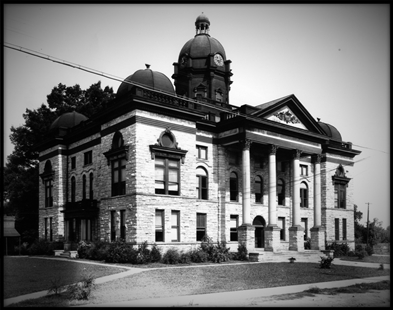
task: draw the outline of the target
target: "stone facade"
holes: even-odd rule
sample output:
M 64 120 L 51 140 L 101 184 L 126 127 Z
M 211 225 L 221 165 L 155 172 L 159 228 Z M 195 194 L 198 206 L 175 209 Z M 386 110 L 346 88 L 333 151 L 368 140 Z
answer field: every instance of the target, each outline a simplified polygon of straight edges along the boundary
M 239 242 L 245 242 L 250 249 L 264 248 L 270 251 L 288 250 L 303 251 L 304 242 L 311 239 L 311 248 L 323 249 L 326 242 L 346 242 L 354 248 L 353 187 L 351 169 L 356 155 L 361 154 L 348 142 L 342 142 L 338 131 L 330 125 L 315 121 L 295 96 L 291 95 L 254 107 L 246 105 L 239 107 L 229 105 L 228 98 L 231 72 L 229 60 L 224 59 L 224 66 L 214 62 L 208 45 L 205 60 L 196 59 L 174 64 L 175 70 L 173 77 L 184 93 L 171 93 L 172 83 L 161 74 L 154 77 L 166 85 L 165 89 L 156 89 L 144 81 L 136 82 L 108 105 L 108 112 L 92 116 L 90 120 L 64 128 L 54 128 L 40 147 L 39 232 L 41 238 L 47 238 L 49 229 L 53 240 L 64 239 L 68 241 L 93 240 L 112 241 L 124 238 L 127 242 L 157 244 L 165 249 L 176 246 L 181 249 L 194 248 L 200 243 L 201 234 L 205 233 L 215 241 L 225 241 L 235 252 Z M 345 207 L 337 208 L 335 188 L 338 183 L 345 192 Z M 148 79 L 157 74 L 148 68 L 137 72 Z M 320 166 L 320 173 L 316 173 L 314 160 L 315 156 L 323 157 Z M 188 89 L 185 96 L 184 87 L 198 81 L 196 89 Z M 45 204 L 52 199 L 54 204 Z

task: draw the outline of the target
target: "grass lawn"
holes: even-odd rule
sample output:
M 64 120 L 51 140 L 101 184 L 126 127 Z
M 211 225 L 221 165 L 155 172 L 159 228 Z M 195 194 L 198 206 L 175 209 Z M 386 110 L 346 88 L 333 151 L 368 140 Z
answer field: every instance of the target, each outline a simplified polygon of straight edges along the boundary
M 43 259 L 31 257 L 14 257 L 4 256 L 4 299 L 49 289 L 51 286 L 51 281 L 62 281 L 63 285 L 75 283 L 79 281 L 82 272 L 93 272 L 96 277 L 101 277 L 125 271 L 127 269 L 121 268 L 106 267 L 97 265 L 85 264 L 49 259 Z
M 90 305 L 119 301 L 146 298 L 169 297 L 174 296 L 254 289 L 312 283 L 334 281 L 355 278 L 360 278 L 390 275 L 390 270 L 380 270 L 373 268 L 352 267 L 336 265 L 329 269 L 320 269 L 317 263 L 293 263 L 295 264 L 282 263 L 234 264 L 227 265 L 221 264 L 214 264 L 209 266 L 192 268 L 168 268 L 151 270 L 147 269 L 140 273 L 113 281 L 96 285 L 88 301 L 69 301 L 63 296 L 49 296 L 12 305 L 21 307 L 34 306 L 46 306 L 50 307 L 59 306 L 81 305 L 85 304 Z M 72 268 L 79 263 L 66 263 L 65 268 Z M 30 263 L 38 261 L 30 258 Z M 93 266 L 95 273 L 98 266 Z M 23 273 L 22 277 L 17 282 L 23 280 Z
M 341 260 L 350 261 L 363 262 L 385 264 L 390 264 L 390 256 L 377 256 L 371 255 L 373 256 L 367 256 L 362 259 L 360 259 L 357 257 L 347 257 L 349 256 L 344 257 L 340 257 Z

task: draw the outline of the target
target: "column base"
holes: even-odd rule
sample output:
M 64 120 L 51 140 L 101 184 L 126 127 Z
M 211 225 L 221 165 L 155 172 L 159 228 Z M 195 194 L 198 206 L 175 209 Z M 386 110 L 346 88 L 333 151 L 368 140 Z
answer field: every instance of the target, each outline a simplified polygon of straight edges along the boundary
M 320 226 L 316 227 L 312 227 L 310 230 L 311 234 L 311 250 L 325 250 L 325 231 L 326 229 Z
M 255 227 L 250 224 L 242 224 L 242 225 L 238 227 L 238 241 L 239 243 L 243 243 L 246 245 L 248 252 L 253 251 L 255 248 Z
M 276 225 L 268 225 L 268 226 L 264 228 L 265 245 L 264 250 L 267 251 L 273 251 L 271 252 L 277 251 L 280 247 L 280 232 L 281 228 Z
M 297 226 L 293 226 L 289 228 L 289 250 L 294 251 L 303 252 L 304 250 L 304 229 L 302 226 L 298 225 Z

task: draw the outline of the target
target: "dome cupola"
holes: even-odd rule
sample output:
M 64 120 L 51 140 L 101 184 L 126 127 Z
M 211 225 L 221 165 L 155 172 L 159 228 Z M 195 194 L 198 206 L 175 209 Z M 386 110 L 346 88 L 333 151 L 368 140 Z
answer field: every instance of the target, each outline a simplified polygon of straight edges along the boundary
M 173 94 L 175 93 L 173 85 L 168 77 L 164 74 L 160 72 L 151 70 L 150 65 L 146 64 L 146 69 L 142 69 L 138 70 L 133 74 L 129 76 L 122 82 L 117 91 L 116 97 L 122 96 L 127 93 L 133 89 L 134 85 L 138 85 L 146 86 L 155 90 L 159 90 L 165 92 Z
M 51 125 L 49 130 L 52 131 L 56 131 L 57 135 L 59 136 L 63 136 L 67 133 L 68 129 L 69 129 L 78 125 L 82 122 L 88 120 L 88 118 L 82 114 L 75 111 L 70 112 L 64 113 L 54 120 L 54 121 Z
M 230 67 L 231 60 L 227 60 L 225 50 L 221 43 L 216 39 L 210 36 L 210 21 L 208 17 L 202 13 L 197 18 L 195 22 L 196 33 L 194 37 L 186 42 L 181 49 L 178 57 L 178 61 L 174 63 L 174 73 L 172 76 L 177 94 L 191 98 L 197 98 L 200 100 L 206 100 L 212 102 L 217 101 L 225 104 L 229 104 L 229 91 L 231 82 L 230 78 L 232 75 Z
M 342 142 L 342 138 L 340 132 L 333 126 L 327 123 L 321 122 L 318 118 L 318 125 L 320 126 L 327 136 L 334 140 Z

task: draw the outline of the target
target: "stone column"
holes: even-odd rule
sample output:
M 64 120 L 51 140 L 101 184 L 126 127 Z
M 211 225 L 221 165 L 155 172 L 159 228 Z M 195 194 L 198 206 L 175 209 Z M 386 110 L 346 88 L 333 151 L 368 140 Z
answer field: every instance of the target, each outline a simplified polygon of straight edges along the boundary
M 276 152 L 278 147 L 275 145 L 271 145 L 269 152 L 269 181 L 268 204 L 268 225 L 265 229 L 265 251 L 277 251 L 280 246 L 280 229 L 277 225 L 277 219 L 276 210 L 277 206 L 276 199 Z
M 301 151 L 296 149 L 293 155 L 293 176 L 292 180 L 293 184 L 292 203 L 292 227 L 289 228 L 289 250 L 300 251 L 304 251 L 304 239 L 303 235 L 304 229 L 300 224 L 300 169 L 299 162 Z
M 251 143 L 248 139 L 244 144 L 243 148 L 242 159 L 242 173 L 243 179 L 242 202 L 243 224 L 251 224 L 250 215 L 250 204 L 251 196 L 250 198 L 251 193 L 250 188 L 250 147 Z
M 239 242 L 245 243 L 248 251 L 255 249 L 255 227 L 251 226 L 250 207 L 251 196 L 250 183 L 250 151 L 251 141 L 247 140 L 243 144 L 242 163 L 242 175 L 243 179 L 242 198 L 242 211 L 243 219 L 242 225 L 238 229 L 238 238 Z
M 316 154 L 318 155 L 313 156 L 314 162 L 314 226 L 310 229 L 311 235 L 311 250 L 325 250 L 325 245 L 324 239 L 325 229 L 321 225 L 321 170 L 320 166 L 321 158 L 321 154 Z

